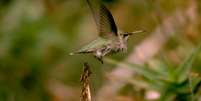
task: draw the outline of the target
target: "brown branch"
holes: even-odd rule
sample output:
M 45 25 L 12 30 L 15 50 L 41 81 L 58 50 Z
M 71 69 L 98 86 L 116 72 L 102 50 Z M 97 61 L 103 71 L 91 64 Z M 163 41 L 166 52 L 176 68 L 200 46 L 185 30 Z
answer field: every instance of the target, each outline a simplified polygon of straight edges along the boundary
M 91 74 L 91 71 L 89 65 L 86 63 L 84 63 L 84 70 L 82 75 L 81 76 L 82 89 L 81 96 L 81 101 L 91 101 L 90 84 L 89 86 L 89 83 L 90 82 L 89 78 Z

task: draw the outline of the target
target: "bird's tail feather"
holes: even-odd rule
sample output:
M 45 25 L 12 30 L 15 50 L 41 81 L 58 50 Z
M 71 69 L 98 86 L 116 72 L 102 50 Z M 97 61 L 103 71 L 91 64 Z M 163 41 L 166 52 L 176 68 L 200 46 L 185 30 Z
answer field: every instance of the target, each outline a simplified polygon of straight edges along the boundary
M 87 53 L 91 53 L 92 52 L 80 51 L 82 52 L 78 51 L 80 52 L 72 52 L 68 54 L 71 55 L 75 55 Z

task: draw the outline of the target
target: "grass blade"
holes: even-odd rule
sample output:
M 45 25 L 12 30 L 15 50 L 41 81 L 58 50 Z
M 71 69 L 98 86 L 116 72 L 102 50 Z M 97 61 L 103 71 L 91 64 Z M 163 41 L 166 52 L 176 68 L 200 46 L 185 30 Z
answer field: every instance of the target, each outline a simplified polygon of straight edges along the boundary
M 179 67 L 179 69 L 178 67 L 175 73 L 176 77 L 177 77 L 177 81 L 180 83 L 187 79 L 189 73 L 192 67 L 192 64 L 196 57 L 196 55 L 197 57 L 199 53 L 201 48 L 201 43 L 196 49 L 195 47 L 189 55 Z
M 147 78 L 151 80 L 155 80 L 159 79 L 158 73 L 157 73 L 154 71 L 153 71 L 150 69 L 141 65 L 131 63 L 125 62 L 120 62 L 112 59 L 106 58 L 105 57 L 104 61 L 111 64 L 117 65 L 121 65 L 123 67 L 127 67 L 131 68 L 136 72 L 141 75 L 142 75 Z

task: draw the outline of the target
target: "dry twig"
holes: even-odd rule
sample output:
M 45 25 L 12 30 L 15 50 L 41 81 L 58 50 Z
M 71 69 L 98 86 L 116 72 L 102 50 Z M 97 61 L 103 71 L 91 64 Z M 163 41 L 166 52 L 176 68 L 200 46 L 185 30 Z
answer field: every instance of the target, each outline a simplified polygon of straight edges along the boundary
M 84 63 L 84 70 L 82 75 L 81 76 L 82 89 L 81 96 L 81 101 L 91 101 L 91 96 L 89 82 L 90 81 L 89 78 L 91 74 L 92 73 L 88 64 L 86 63 Z

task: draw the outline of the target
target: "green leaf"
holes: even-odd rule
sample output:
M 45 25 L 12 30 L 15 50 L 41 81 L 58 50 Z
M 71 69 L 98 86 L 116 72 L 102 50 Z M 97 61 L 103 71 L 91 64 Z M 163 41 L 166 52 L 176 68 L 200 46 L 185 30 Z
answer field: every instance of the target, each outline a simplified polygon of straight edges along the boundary
M 175 73 L 175 68 L 173 68 L 173 66 L 170 62 L 165 55 L 162 54 L 160 60 L 161 60 L 161 64 L 164 65 L 164 67 L 163 65 L 164 69 L 167 74 L 166 78 L 170 81 L 175 81 L 176 77 L 175 79 L 174 71 Z
M 199 47 L 193 49 L 191 53 L 187 57 L 179 67 L 179 69 L 178 67 L 175 73 L 175 75 L 177 78 L 178 83 L 180 83 L 187 79 L 188 75 L 191 70 L 193 61 L 195 60 L 196 56 L 198 56 L 199 53 L 201 48 L 201 45 L 197 46 Z
M 158 73 L 148 68 L 141 65 L 131 63 L 125 62 L 121 62 L 113 60 L 114 59 L 105 58 L 104 61 L 111 64 L 119 65 L 123 67 L 127 67 L 131 68 L 136 72 L 141 75 L 142 75 L 147 78 L 151 80 L 158 80 L 160 77 Z

